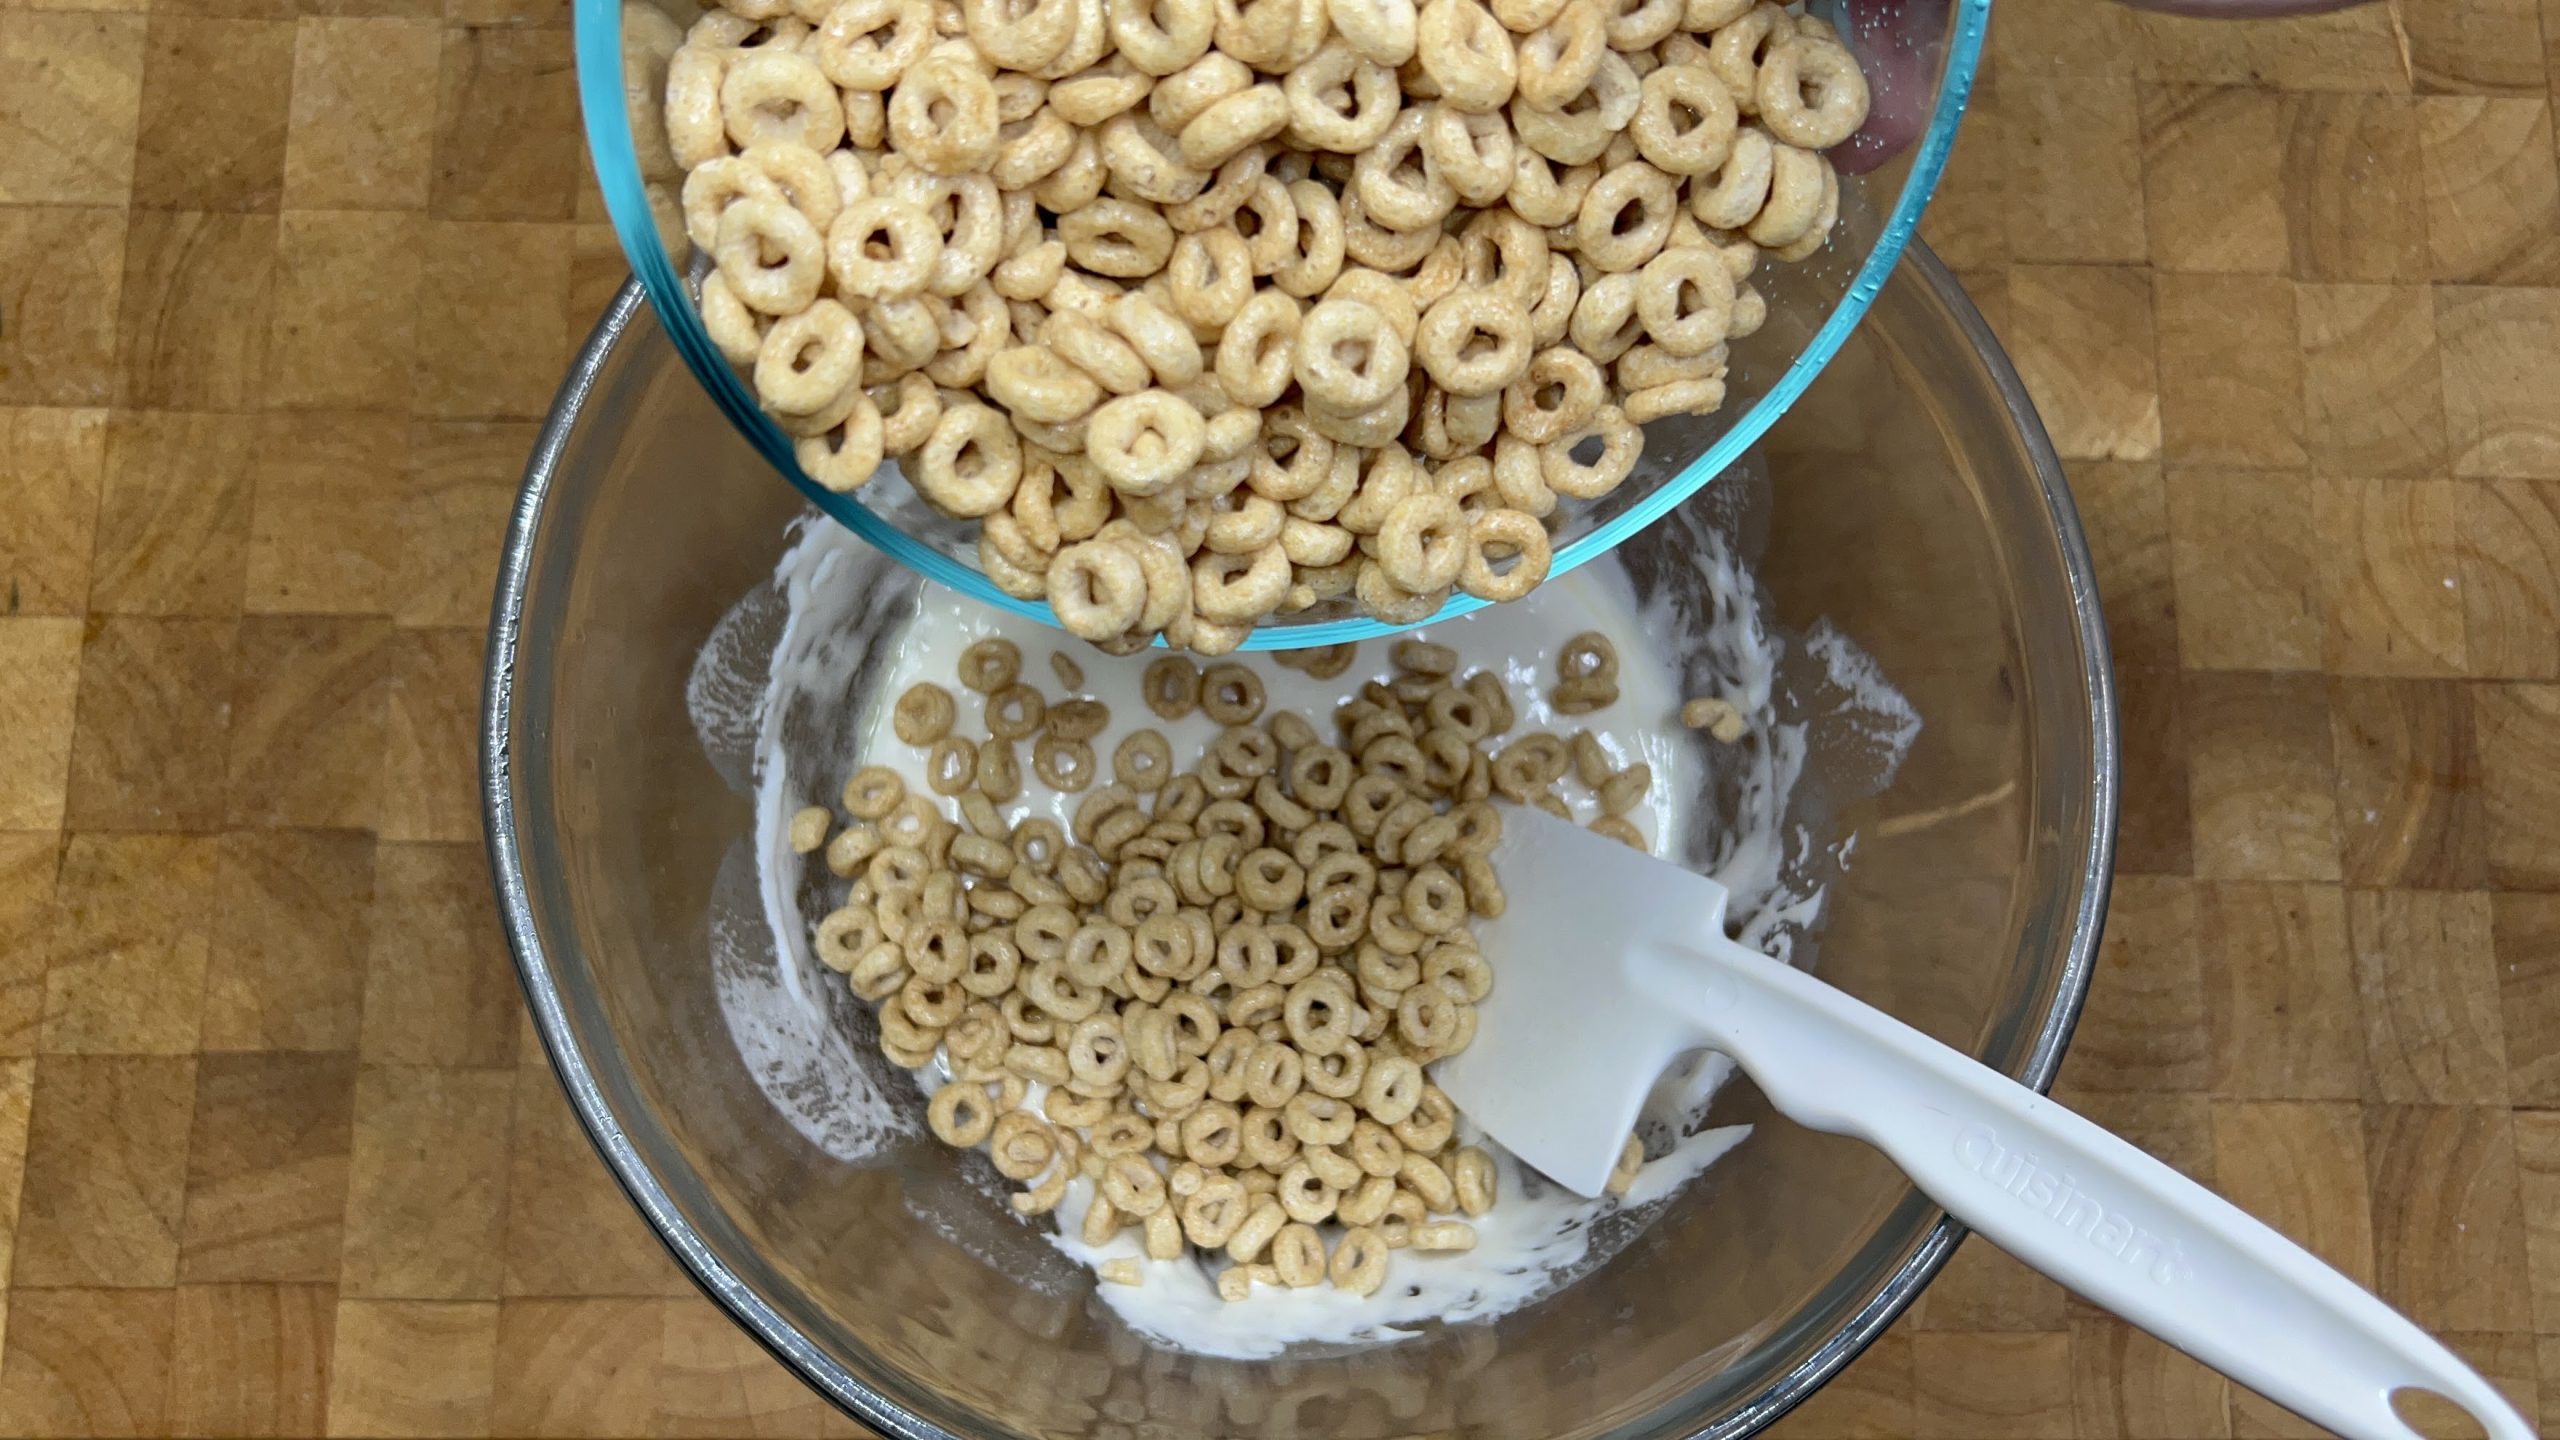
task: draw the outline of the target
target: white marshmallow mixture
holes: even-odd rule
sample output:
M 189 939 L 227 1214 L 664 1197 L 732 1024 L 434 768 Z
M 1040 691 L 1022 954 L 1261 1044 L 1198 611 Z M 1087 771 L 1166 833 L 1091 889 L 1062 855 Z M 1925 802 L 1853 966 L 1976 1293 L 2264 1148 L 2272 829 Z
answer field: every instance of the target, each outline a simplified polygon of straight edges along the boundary
M 818 986 L 842 984 L 810 958 L 803 882 L 817 858 L 792 855 L 785 838 L 790 815 L 804 804 L 830 805 L 845 776 L 864 763 L 890 764 L 923 791 L 923 755 L 890 733 L 890 705 L 910 684 L 931 679 L 960 697 L 962 730 L 979 734 L 978 698 L 954 679 L 960 652 L 979 639 L 1002 635 L 1023 649 L 1022 679 L 1062 698 L 1048 655 L 1064 652 L 1084 674 L 1082 693 L 1110 707 L 1111 726 L 1092 743 L 1103 767 L 1122 736 L 1148 725 L 1164 731 L 1185 768 L 1217 728 L 1200 715 L 1167 725 L 1144 706 L 1138 682 L 1154 653 L 1111 658 L 1036 623 L 915 581 L 836 525 L 808 525 L 774 577 L 787 609 L 768 657 L 724 623 L 695 672 L 692 699 L 704 733 L 741 728 L 744 672 L 765 671 L 756 717 L 757 869 L 770 953 L 742 958 L 759 937 L 714 931 L 722 1005 L 741 1055 L 778 1108 L 813 1144 L 851 1161 L 917 1134 L 932 1076 L 882 1086 L 830 1023 Z M 1590 565 L 1515 602 L 1415 633 L 1459 652 L 1461 674 L 1483 667 L 1504 677 L 1519 715 L 1513 731 L 1592 729 L 1616 762 L 1647 761 L 1655 784 L 1633 818 L 1659 853 L 1715 875 L 1734 891 L 1733 913 L 1745 939 L 1779 951 L 1818 911 L 1819 888 L 1787 884 L 1789 864 L 1812 844 L 1785 816 L 1804 754 L 1803 726 L 1776 723 L 1771 690 L 1781 644 L 1762 629 L 1752 582 L 1712 533 L 1703 533 L 1696 593 L 1642 606 L 1615 560 Z M 1665 1077 L 1646 1113 L 1650 1160 L 1626 1197 L 1587 1201 L 1529 1174 L 1496 1148 L 1501 1197 L 1465 1254 L 1396 1253 L 1376 1296 L 1258 1286 L 1246 1302 L 1221 1301 L 1208 1262 L 1143 1260 L 1144 1282 L 1094 1290 L 1133 1330 L 1167 1347 L 1240 1359 L 1276 1355 L 1293 1344 L 1391 1342 L 1426 1322 L 1482 1320 L 1513 1310 L 1590 1268 L 1746 1134 L 1745 1127 L 1703 1128 L 1706 1107 L 1731 1064 L 1711 1055 Z M 1295 709 L 1330 739 L 1334 705 L 1389 669 L 1387 641 L 1369 641 L 1344 675 L 1320 681 L 1257 656 L 1238 656 L 1264 680 L 1270 712 Z M 1556 653 L 1584 630 L 1608 635 L 1620 653 L 1620 702 L 1592 716 L 1556 717 L 1547 702 Z M 1049 1242 L 1087 1266 L 1142 1254 L 1134 1231 L 1092 1248 L 1077 1238 L 1090 1187 L 1080 1181 L 1055 1216 L 1021 1222 L 1055 1230 Z M 1752 740 L 1715 750 L 1676 723 L 1682 700 L 1717 693 L 1751 717 Z M 1024 764 L 1025 795 L 1005 810 L 1067 822 L 1077 796 L 1048 793 Z M 1858 701 L 1887 716 L 1909 713 L 1878 681 Z M 1710 792 L 1724 795 L 1729 814 L 1692 813 Z M 1710 767 L 1742 767 L 1713 788 Z

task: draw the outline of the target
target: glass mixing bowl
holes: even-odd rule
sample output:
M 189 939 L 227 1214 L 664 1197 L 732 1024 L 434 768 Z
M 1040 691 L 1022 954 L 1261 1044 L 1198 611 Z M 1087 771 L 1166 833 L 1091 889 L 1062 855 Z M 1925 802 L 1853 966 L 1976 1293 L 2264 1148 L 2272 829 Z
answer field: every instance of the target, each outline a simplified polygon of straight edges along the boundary
M 1554 540 L 1552 574 L 1560 575 L 1612 549 L 1691 495 L 1759 440 L 1842 348 L 1910 241 L 1943 169 L 1973 82 L 1989 12 L 1989 0 L 1849 5 L 1843 34 L 1872 72 L 1878 112 L 1892 111 L 1897 131 L 1917 136 L 1882 167 L 1841 178 L 1839 216 L 1828 245 L 1801 264 L 1763 263 L 1751 280 L 1768 301 L 1768 322 L 1731 348 L 1725 405 L 1711 417 L 1685 417 L 1648 426 L 1646 453 L 1626 482 L 1598 502 L 1569 502 Z M 654 8 L 636 24 L 663 36 L 666 19 L 682 27 L 700 12 L 692 0 L 575 0 L 576 56 L 589 148 L 617 236 L 674 350 L 731 424 L 812 503 L 909 568 L 991 605 L 1055 623 L 1044 603 L 1009 597 L 982 574 L 975 554 L 976 525 L 932 512 L 902 482 L 874 483 L 857 494 L 837 494 L 813 482 L 793 459 L 793 442 L 762 410 L 706 332 L 691 285 L 661 116 L 665 59 L 625 20 Z M 1400 628 L 1321 605 L 1298 616 L 1270 616 L 1243 644 L 1246 649 L 1294 648 L 1369 637 Z M 1463 614 L 1487 603 L 1457 592 L 1433 619 Z M 1818 0 L 1817 11 L 1839 11 L 1837 0 Z
M 746 483 L 762 461 L 723 424 L 628 288 L 578 361 L 532 462 L 507 548 L 494 620 L 484 740 L 489 833 L 505 919 L 540 1032 L 577 1111 L 625 1188 L 704 1288 L 805 1379 L 881 1433 L 895 1437 L 1230 1436 L 1740 1436 L 1756 1430 L 1818 1387 L 1914 1298 L 1961 1232 L 1871 1149 L 1777 1119 L 1745 1082 L 1722 1092 L 1710 1121 L 1759 1127 L 1610 1261 L 1545 1299 L 1493 1322 L 1439 1327 L 1394 1346 L 1257 1363 L 1202 1359 L 1142 1345 L 1038 1242 L 967 1184 L 956 1152 L 928 1143 L 848 1165 L 807 1141 L 758 1086 L 755 1033 L 723 1006 L 738 961 L 772 964 L 773 940 L 755 908 L 753 779 L 736 760 L 708 759 L 697 727 L 731 727 L 756 696 L 700 684 L 696 661 L 733 601 L 768 582 L 799 507 L 783 488 Z M 1917 249 L 1882 289 L 1871 317 L 1738 473 L 1628 545 L 1628 567 L 1680 567 L 1703 523 L 1752 557 L 1776 628 L 1801 635 L 1826 621 L 1867 652 L 1924 722 L 1896 780 L 1880 789 L 1861 736 L 1811 731 L 1805 772 L 1820 801 L 1790 810 L 1834 869 L 1810 960 L 1826 980 L 2029 1084 L 2050 1083 L 2077 1013 L 2100 929 L 2116 804 L 2115 720 L 2097 596 L 2062 474 L 2013 371 L 1946 271 Z M 1019 1268 L 976 1258 L 1009 1242 Z

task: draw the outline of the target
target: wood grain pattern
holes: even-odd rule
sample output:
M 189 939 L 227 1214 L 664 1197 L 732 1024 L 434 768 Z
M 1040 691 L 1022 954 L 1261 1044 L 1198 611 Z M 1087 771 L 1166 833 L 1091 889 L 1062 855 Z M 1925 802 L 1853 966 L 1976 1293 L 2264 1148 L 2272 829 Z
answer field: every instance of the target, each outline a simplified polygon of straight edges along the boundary
M 155 12 L 149 23 L 131 203 L 139 210 L 273 211 L 279 205 L 294 44 L 292 23 L 282 20 L 211 19 Z
M 2071 1326 L 2070 1347 L 2074 1384 L 2075 1434 L 2088 1440 L 2177 1440 L 2228 1435 L 2232 1385 L 2222 1377 L 2199 1366 L 2149 1336 L 2110 1317 L 2076 1317 Z
M 105 1056 L 158 1055 L 192 1056 L 199 1047 L 203 986 L 213 947 L 219 838 L 204 835 L 99 833 L 72 835 L 63 848 L 49 920 L 41 1053 Z
M 0 204 L 0 296 L 9 324 L 6 347 L 0 347 L 0 405 L 104 406 L 113 399 L 118 300 L 122 283 L 126 213 L 121 208 Z
M 2294 277 L 2305 282 L 2394 282 L 2427 278 L 2427 223 L 2423 207 L 2423 175 L 2412 101 L 2402 95 L 2354 91 L 2284 95 L 2284 147 L 2281 171 Z
M 173 1435 L 219 1440 L 313 1434 L 325 1424 L 335 1303 L 331 1288 L 322 1285 L 222 1284 L 181 1286 L 177 1293 L 168 1417 Z
M 341 1219 L 347 1197 L 354 1061 L 350 1055 L 283 1051 L 210 1052 L 198 1061 L 179 1272 L 184 1282 L 335 1281 L 342 1245 Z
M 272 407 L 370 411 L 395 424 L 407 407 L 413 376 L 423 215 L 412 211 L 287 211 L 278 232 L 279 280 L 272 321 L 267 398 Z
M 120 302 L 118 403 L 129 407 L 183 410 L 241 410 L 255 407 L 264 366 L 273 283 L 277 220 L 273 214 L 164 210 L 135 212 L 126 237 L 124 284 Z
M 359 1077 L 354 1094 L 354 1136 L 346 1210 L 347 1240 L 339 1275 L 342 1292 L 351 1296 L 411 1299 L 495 1299 L 500 1292 L 514 1077 L 510 1071 L 368 1066 Z
M 284 204 L 288 210 L 413 209 L 425 204 L 434 149 L 435 94 L 444 34 L 439 24 L 402 19 L 320 18 L 297 24 L 284 169 Z
M 2350 885 L 2468 890 L 2484 886 L 2486 874 L 2470 689 L 2458 683 L 2340 678 L 2332 680 L 2331 707 L 2343 876 Z
M 2139 92 L 2144 151 L 2142 165 L 2150 262 L 2163 271 L 2281 274 L 2290 255 L 2283 186 L 2285 98 L 2254 87 L 2146 85 Z
M 81 649 L 80 625 L 75 620 L 32 618 L 0 620 L 0 825 L 32 831 L 46 831 L 62 824 Z
M 75 14 L 26 9 L 0 18 L 0 141 L 0 204 L 126 205 L 136 174 L 147 21 L 138 16 Z
M 186 1188 L 186 1142 L 193 1115 L 195 1057 L 123 1055 L 49 1055 L 37 1066 L 12 1268 L 13 1287 L 168 1287 L 176 1280 Z
M 2318 667 L 2324 629 L 2321 580 L 2322 549 L 2311 525 L 2313 494 L 2308 477 L 2299 472 L 2215 469 L 2173 470 L 2166 485 L 2171 557 L 2179 603 L 2179 659 L 2196 670 L 2310 670 Z
M 0 1436 L 848 1436 L 859 1433 L 694 1292 L 594 1158 L 529 1033 L 488 893 L 471 754 L 486 606 L 514 485 L 574 342 L 624 272 L 579 147 L 565 0 L 0 0 Z M 2113 913 L 2060 1094 L 2409 1306 L 2560 1436 L 2560 276 L 2560 0 L 2371 5 L 2291 22 L 2213 25 L 2087 0 L 2000 0 L 1974 110 L 1925 230 L 2002 335 L 2067 465 L 2101 578 L 2119 681 L 2125 781 Z M 2319 1433 L 1972 1241 L 1904 1321 L 1773 1433 L 1781 1440 L 2220 1440 Z
M 2436 350 L 2432 296 L 2425 287 L 2410 285 L 2305 282 L 2296 285 L 2296 315 L 2303 365 L 2305 443 L 2313 465 L 2334 474 L 2420 478 L 2438 467 L 2445 446 L 2444 409 Z
M 451 1303 L 341 1299 L 335 1318 L 327 1435 L 355 1437 L 472 1437 L 489 1435 L 499 1312 L 498 1303 Z

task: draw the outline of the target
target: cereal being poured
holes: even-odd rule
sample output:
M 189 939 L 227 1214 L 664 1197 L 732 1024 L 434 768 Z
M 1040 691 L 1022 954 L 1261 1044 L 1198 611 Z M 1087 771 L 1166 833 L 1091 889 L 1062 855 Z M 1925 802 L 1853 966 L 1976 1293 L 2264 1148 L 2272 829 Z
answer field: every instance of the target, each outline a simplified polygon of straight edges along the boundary
M 1798 261 L 1824 244 L 1838 211 L 1838 180 L 1824 153 L 1864 122 L 1868 93 L 1856 63 L 1824 22 L 1747 0 L 1326 0 L 728 0 L 680 37 L 652 10 L 635 11 L 630 43 L 665 64 L 664 148 L 643 142 L 644 172 L 680 187 L 683 233 L 714 262 L 698 294 L 705 325 L 824 487 L 857 490 L 889 456 L 930 506 L 979 524 L 980 567 L 1011 595 L 1048 601 L 1073 634 L 1126 654 L 1161 636 L 1206 655 L 1232 650 L 1263 617 L 1346 602 L 1391 623 L 1425 619 L 1455 591 L 1494 601 L 1522 597 L 1546 576 L 1560 505 L 1606 496 L 1634 469 L 1648 420 L 1717 410 L 1725 397 L 1726 343 L 1759 327 L 1767 305 L 1748 280 L 1761 254 Z
M 1627 819 L 1652 782 L 1647 766 L 1616 767 L 1590 733 L 1519 735 L 1507 687 L 1486 671 L 1460 676 L 1448 647 L 1408 640 L 1393 647 L 1394 678 L 1364 684 L 1333 713 L 1333 742 L 1296 712 L 1268 712 L 1262 679 L 1243 665 L 1163 657 L 1145 672 L 1144 703 L 1169 725 L 1197 713 L 1222 727 L 1202 753 L 1178 757 L 1163 730 L 1141 727 L 1114 746 L 1106 782 L 1090 744 L 1110 723 L 1099 701 L 1050 698 L 1022 679 L 1019 649 L 986 639 L 960 657 L 957 680 L 976 697 L 984 735 L 964 735 L 951 689 L 919 682 L 897 700 L 890 722 L 899 741 L 926 751 L 927 795 L 911 793 L 895 769 L 872 764 L 844 784 L 845 825 L 819 806 L 793 817 L 790 843 L 852 882 L 847 900 L 816 926 L 815 954 L 878 1011 L 880 1049 L 899 1066 L 944 1076 L 926 1111 L 932 1133 L 954 1147 L 984 1147 L 1026 1217 L 1055 1210 L 1079 1177 L 1094 1188 L 1080 1234 L 1092 1246 L 1134 1227 L 1150 1261 L 1220 1256 L 1219 1293 L 1243 1300 L 1256 1284 L 1376 1292 L 1396 1250 L 1464 1251 L 1499 1197 L 1492 1156 L 1455 1140 L 1459 1116 L 1423 1067 L 1466 1048 L 1494 977 L 1470 933 L 1474 917 L 1499 915 L 1507 901 L 1488 857 L 1503 828 L 1495 796 L 1572 814 L 1557 786 L 1571 777 L 1598 801 L 1594 827 L 1642 844 Z M 1013 747 L 1029 740 L 1042 784 L 1081 797 L 1068 826 L 1003 810 L 1023 792 Z M 1613 672 L 1615 656 L 1596 634 L 1573 641 L 1583 672 L 1559 671 L 1559 686 Z M 1340 675 L 1355 661 L 1345 646 L 1299 662 Z M 1141 1285 L 1144 1266 L 1115 1259 L 1102 1279 Z

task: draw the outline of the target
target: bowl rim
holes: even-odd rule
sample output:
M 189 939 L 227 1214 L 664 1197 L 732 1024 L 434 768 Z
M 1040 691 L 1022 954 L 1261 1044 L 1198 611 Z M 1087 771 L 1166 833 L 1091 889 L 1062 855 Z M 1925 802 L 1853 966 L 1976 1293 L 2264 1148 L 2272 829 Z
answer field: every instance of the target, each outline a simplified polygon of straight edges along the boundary
M 624 1133 L 572 1025 L 536 921 L 512 792 L 512 747 L 519 629 L 545 507 L 576 418 L 616 344 L 646 300 L 639 281 L 629 280 L 591 333 L 555 399 L 530 458 L 504 544 L 487 640 L 480 740 L 484 833 L 502 925 L 547 1058 L 585 1132 L 623 1190 L 696 1285 L 769 1352 L 828 1399 L 889 1440 L 963 1440 L 869 1388 L 818 1348 L 713 1253 Z M 2050 1089 L 2085 1002 L 2110 895 L 2120 790 L 2118 716 L 2111 656 L 2093 564 L 2061 462 L 2007 353 L 1947 267 L 1923 244 L 1914 240 L 1903 260 L 1979 352 L 2034 469 L 2061 557 L 2078 637 L 2090 720 L 2089 836 L 2080 859 L 2079 896 L 2051 1000 L 2016 1077 L 2041 1093 Z M 1942 1267 L 1969 1230 L 1942 1211 L 1916 1247 L 1834 1334 L 1720 1422 L 1687 1432 L 1693 1440 L 1736 1440 L 1759 1431 L 1805 1400 L 1884 1332 Z
M 653 297 L 668 338 L 696 382 L 758 454 L 812 504 L 906 567 L 977 600 L 1060 629 L 1049 604 L 1004 593 L 979 568 L 939 551 L 873 510 L 857 493 L 831 491 L 810 478 L 798 463 L 791 439 L 767 416 L 711 339 L 682 274 L 668 253 L 641 169 L 628 107 L 622 0 L 573 0 L 573 56 L 587 147 L 610 224 L 641 288 Z M 1848 287 L 1769 390 L 1684 465 L 1625 511 L 1555 550 L 1549 575 L 1560 576 L 1606 554 L 1700 490 L 1767 433 L 1836 356 L 1917 237 L 1918 224 L 1944 173 L 1979 73 L 1992 0 L 1949 0 L 1945 61 L 1927 123 L 1909 149 L 1910 167 L 1872 247 L 1859 258 Z M 1455 591 L 1424 620 L 1398 624 L 1363 615 L 1311 624 L 1252 627 L 1237 648 L 1248 651 L 1302 648 L 1378 638 L 1476 611 L 1490 602 Z

